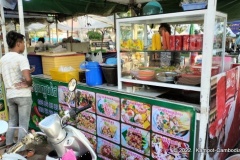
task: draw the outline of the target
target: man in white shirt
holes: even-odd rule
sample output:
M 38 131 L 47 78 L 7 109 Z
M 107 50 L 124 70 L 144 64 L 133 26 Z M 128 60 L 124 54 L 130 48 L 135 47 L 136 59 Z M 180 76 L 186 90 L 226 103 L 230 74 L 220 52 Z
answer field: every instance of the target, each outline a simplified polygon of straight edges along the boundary
M 14 31 L 9 31 L 6 37 L 9 50 L 10 52 L 6 53 L 0 60 L 0 72 L 2 75 L 4 83 L 6 90 L 6 96 L 8 104 L 9 110 L 9 127 L 14 127 L 19 126 L 23 128 L 27 131 L 29 126 L 30 115 L 32 102 L 31 91 L 32 81 L 30 71 L 30 66 L 27 58 L 22 54 L 25 50 L 24 39 L 23 35 Z M 6 136 L 6 146 L 10 146 L 14 144 L 14 129 L 8 129 Z M 18 135 L 18 142 L 25 136 L 25 132 L 20 128 Z M 19 150 L 25 150 L 25 147 L 23 147 Z

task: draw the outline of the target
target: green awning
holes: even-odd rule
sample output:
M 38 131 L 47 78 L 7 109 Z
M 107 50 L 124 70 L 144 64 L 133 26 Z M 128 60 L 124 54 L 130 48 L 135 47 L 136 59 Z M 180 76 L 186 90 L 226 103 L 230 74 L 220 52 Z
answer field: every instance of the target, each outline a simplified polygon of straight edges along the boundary
M 77 15 L 81 15 L 92 14 L 106 16 L 112 15 L 113 13 L 120 12 L 124 12 L 128 10 L 128 6 L 115 3 L 107 2 L 104 1 L 106 0 L 37 0 L 25 1 L 23 0 L 23 8 L 25 12 L 47 13 L 58 14 L 69 15 L 73 16 Z
M 81 15 L 92 14 L 106 16 L 112 15 L 113 13 L 124 12 L 128 11 L 129 7 L 128 0 L 122 0 L 121 4 L 110 2 L 106 0 L 33 0 L 27 1 L 23 0 L 23 6 L 24 12 L 47 13 L 57 14 L 63 16 L 77 16 Z M 240 18 L 240 0 L 217 0 L 217 10 L 228 14 L 228 21 L 239 20 Z M 179 5 L 181 0 L 158 0 L 162 6 L 164 13 L 181 12 L 184 10 Z M 143 7 L 146 3 L 142 4 L 142 8 Z

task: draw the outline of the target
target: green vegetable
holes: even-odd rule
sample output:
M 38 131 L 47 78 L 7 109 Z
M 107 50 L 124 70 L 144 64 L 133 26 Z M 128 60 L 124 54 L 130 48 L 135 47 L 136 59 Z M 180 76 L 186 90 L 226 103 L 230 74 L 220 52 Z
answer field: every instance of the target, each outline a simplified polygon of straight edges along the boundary
M 104 113 L 104 110 L 102 104 L 98 105 L 99 112 Z
M 130 120 L 130 122 L 135 122 L 133 117 L 131 117 Z

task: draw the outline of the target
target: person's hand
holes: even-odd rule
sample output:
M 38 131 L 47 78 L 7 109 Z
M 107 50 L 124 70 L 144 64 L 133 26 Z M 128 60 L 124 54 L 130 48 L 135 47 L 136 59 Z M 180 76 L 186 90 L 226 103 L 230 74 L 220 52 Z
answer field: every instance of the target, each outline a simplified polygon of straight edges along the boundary
M 35 66 L 31 66 L 30 71 L 30 73 L 33 73 L 35 70 Z
M 24 88 L 28 88 L 29 87 L 25 81 L 23 81 L 21 82 L 13 84 L 15 85 L 13 86 L 17 89 Z

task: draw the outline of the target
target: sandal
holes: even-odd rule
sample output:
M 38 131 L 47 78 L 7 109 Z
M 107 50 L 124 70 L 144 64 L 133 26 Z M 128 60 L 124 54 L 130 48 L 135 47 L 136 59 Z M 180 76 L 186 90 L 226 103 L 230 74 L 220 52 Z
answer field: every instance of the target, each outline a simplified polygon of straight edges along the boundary
M 26 158 L 30 158 L 30 157 L 34 156 L 35 152 L 35 150 L 33 149 L 27 149 L 23 151 L 19 151 L 18 154 L 19 154 Z

